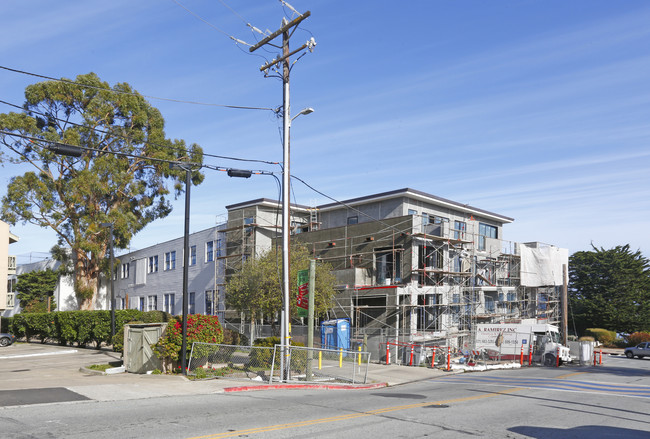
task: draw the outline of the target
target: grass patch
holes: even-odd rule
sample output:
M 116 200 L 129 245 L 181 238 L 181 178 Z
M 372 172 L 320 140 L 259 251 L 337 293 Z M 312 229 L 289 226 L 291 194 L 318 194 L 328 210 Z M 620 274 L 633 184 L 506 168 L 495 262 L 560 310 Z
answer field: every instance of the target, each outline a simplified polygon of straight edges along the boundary
M 113 367 L 115 367 L 110 364 L 95 364 L 97 365 L 92 365 L 88 367 L 88 369 L 105 372 L 106 370 L 111 368 Z

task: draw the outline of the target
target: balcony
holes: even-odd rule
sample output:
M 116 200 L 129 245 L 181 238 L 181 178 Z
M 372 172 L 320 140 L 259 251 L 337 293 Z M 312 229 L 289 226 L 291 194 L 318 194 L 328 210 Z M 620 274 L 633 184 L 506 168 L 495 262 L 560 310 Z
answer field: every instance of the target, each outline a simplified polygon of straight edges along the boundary
M 8 256 L 8 274 L 11 275 L 16 274 L 16 256 Z

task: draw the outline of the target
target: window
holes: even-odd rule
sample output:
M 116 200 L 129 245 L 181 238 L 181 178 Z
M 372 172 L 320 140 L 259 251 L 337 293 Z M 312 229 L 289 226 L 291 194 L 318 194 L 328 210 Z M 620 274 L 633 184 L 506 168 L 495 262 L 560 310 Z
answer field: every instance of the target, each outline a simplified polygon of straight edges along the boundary
M 130 265 L 129 263 L 125 263 L 121 265 L 121 279 L 127 279 L 129 276 L 129 269 Z
M 401 250 L 394 251 L 390 250 L 388 251 L 379 252 L 375 254 L 376 266 L 376 278 L 378 284 L 392 284 L 401 282 Z
M 164 269 L 165 271 L 174 270 L 176 266 L 176 251 L 173 251 L 165 253 L 165 264 Z
M 495 311 L 495 302 L 493 297 L 489 296 L 485 296 L 485 308 L 486 312 L 489 312 L 494 313 Z
M 197 265 L 196 264 L 196 254 L 197 256 L 196 249 L 196 245 L 194 245 L 190 247 L 189 264 L 191 266 Z
M 214 241 L 207 241 L 205 247 L 205 261 L 208 262 L 212 262 L 214 259 Z
M 148 262 L 148 273 L 151 273 L 158 272 L 158 256 L 156 255 L 154 256 L 149 257 Z
M 189 293 L 188 302 L 188 313 L 190 314 L 194 314 L 196 313 L 195 304 L 195 292 L 191 292 Z
M 205 305 L 206 303 L 205 310 L 205 314 L 210 315 L 214 315 L 214 291 L 212 290 L 206 290 L 205 293 Z
M 422 225 L 426 225 L 430 223 L 430 221 L 429 214 L 423 212 L 422 217 Z
M 143 297 L 139 297 L 138 304 L 138 310 L 143 311 L 144 311 L 145 307 L 145 298 Z
M 417 211 L 413 209 L 408 209 L 407 214 L 408 215 L 417 215 Z
M 347 218 L 347 224 L 350 225 L 358 224 L 358 216 L 352 216 Z
M 497 227 L 483 223 L 479 223 L 479 235 L 478 250 L 482 251 L 486 250 L 486 238 L 497 239 Z
M 157 297 L 156 295 L 152 295 L 147 297 L 147 311 L 152 311 L 157 310 Z
M 173 293 L 167 293 L 169 294 L 164 294 L 164 306 L 163 311 L 168 312 L 166 313 L 174 314 L 175 298 L 175 294 Z
M 222 239 L 217 239 L 216 242 L 216 257 L 221 257 L 222 255 Z
M 250 225 L 254 223 L 254 218 L 252 217 L 248 217 L 244 218 L 244 224 L 246 225 Z M 253 232 L 253 227 L 251 226 L 245 228 L 245 233 L 249 234 Z
M 465 238 L 466 224 L 465 222 L 459 221 L 454 221 L 454 239 L 460 240 Z

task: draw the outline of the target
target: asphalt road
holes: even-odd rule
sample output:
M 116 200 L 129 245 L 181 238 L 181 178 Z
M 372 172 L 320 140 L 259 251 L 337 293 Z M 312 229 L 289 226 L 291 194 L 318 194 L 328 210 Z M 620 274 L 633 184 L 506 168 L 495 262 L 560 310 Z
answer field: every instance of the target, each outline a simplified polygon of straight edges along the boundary
M 244 393 L 226 393 L 106 402 L 94 401 L 72 401 L 50 404 L 0 407 L 0 431 L 3 438 L 116 438 L 200 438 L 251 437 L 269 438 L 418 437 L 455 438 L 459 437 L 520 438 L 559 438 L 563 437 L 592 438 L 650 438 L 650 359 L 638 360 L 612 357 L 601 367 L 530 368 L 452 375 L 383 389 L 332 391 L 280 390 Z

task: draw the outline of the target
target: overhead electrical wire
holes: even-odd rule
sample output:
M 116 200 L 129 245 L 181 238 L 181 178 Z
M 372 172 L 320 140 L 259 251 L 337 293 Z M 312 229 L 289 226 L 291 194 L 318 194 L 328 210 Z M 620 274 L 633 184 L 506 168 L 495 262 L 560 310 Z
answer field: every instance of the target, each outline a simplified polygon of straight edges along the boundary
M 0 66 L 0 68 L 8 71 L 40 78 L 84 87 L 99 90 L 128 95 L 141 96 L 146 98 L 170 102 L 189 104 L 193 105 L 208 106 L 236 109 L 259 110 L 276 112 L 278 110 L 274 108 L 261 107 L 244 106 L 221 104 L 193 101 L 169 98 L 158 97 L 154 96 L 131 92 L 122 91 L 109 88 L 99 87 L 70 80 L 62 79 L 25 71 L 4 66 Z
M 75 126 L 88 129 L 89 127 L 67 120 L 62 119 L 34 110 L 26 110 L 22 107 L 5 101 L 0 99 L 0 103 L 25 111 L 28 111 L 46 118 L 49 118 Z M 224 156 L 207 153 L 204 152 L 202 156 L 237 161 L 262 163 L 272 165 L 277 165 L 280 163 L 255 159 L 247 159 L 235 157 Z M 127 137 L 116 133 L 112 133 L 96 128 L 90 128 L 93 132 L 109 135 L 121 138 L 125 140 L 131 140 Z M 178 151 L 181 152 L 181 148 L 144 141 L 143 144 L 145 144 Z M 182 152 L 188 154 L 191 152 L 183 149 Z

